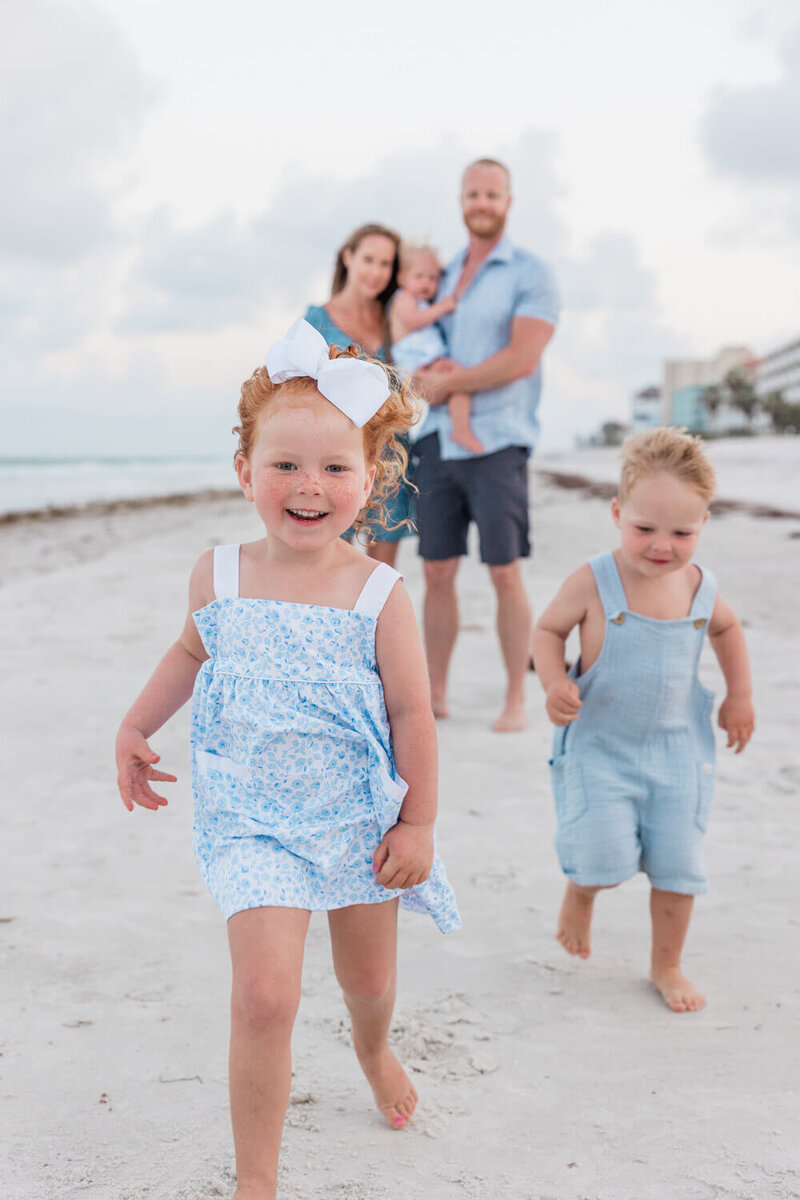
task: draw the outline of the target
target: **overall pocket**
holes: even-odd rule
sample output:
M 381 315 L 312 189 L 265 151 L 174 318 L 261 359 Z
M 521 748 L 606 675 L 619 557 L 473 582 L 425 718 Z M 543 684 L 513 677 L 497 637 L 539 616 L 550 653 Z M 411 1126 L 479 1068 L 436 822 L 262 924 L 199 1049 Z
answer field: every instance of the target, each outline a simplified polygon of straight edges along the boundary
M 714 763 L 708 762 L 699 762 L 697 766 L 697 802 L 695 814 L 695 822 L 698 828 L 704 833 L 707 829 L 713 797 L 715 777 Z
M 585 787 L 581 767 L 574 755 L 569 754 L 550 760 L 551 780 L 558 823 L 560 827 L 570 824 L 580 818 L 585 812 L 588 806 L 588 798 Z

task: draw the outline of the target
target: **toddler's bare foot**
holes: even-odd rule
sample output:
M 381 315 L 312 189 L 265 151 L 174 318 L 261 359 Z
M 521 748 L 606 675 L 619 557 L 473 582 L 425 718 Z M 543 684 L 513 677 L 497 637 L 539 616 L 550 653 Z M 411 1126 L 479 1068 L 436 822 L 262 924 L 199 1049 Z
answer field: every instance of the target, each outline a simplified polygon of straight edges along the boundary
M 686 979 L 678 967 L 665 967 L 657 968 L 653 966 L 651 972 L 651 980 L 670 1009 L 675 1012 L 691 1012 L 698 1011 L 705 1007 L 706 1003 L 705 997 Z
M 388 1046 L 384 1047 L 374 1055 L 360 1057 L 360 1064 L 373 1091 L 377 1107 L 384 1115 L 392 1128 L 400 1129 L 409 1121 L 416 1107 L 418 1095 L 405 1071 L 397 1058 Z
M 559 916 L 556 937 L 566 951 L 572 955 L 587 959 L 591 952 L 591 924 L 595 895 L 595 891 L 580 887 L 570 881 L 567 885 Z
M 502 713 L 493 726 L 494 732 L 521 732 L 528 728 L 528 715 L 523 701 L 514 703 L 507 703 Z
M 452 431 L 452 437 L 455 442 L 472 453 L 479 454 L 484 453 L 484 446 L 474 435 L 469 427 L 463 430 L 453 426 Z

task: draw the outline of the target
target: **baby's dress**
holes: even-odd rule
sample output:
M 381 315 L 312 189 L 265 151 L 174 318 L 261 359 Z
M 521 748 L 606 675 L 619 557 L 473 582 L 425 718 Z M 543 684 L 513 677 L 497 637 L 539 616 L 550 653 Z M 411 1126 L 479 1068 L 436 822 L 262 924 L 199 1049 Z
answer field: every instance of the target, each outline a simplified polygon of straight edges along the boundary
M 392 357 L 396 366 L 412 374 L 421 367 L 428 365 L 439 358 L 446 357 L 448 353 L 443 335 L 435 323 L 426 327 L 411 332 L 392 345 Z M 416 305 L 420 311 L 431 306 L 427 301 L 419 300 Z
M 193 783 L 195 795 L 194 850 L 202 876 L 225 918 L 248 908 L 270 906 L 325 910 L 399 898 L 402 907 L 431 915 L 444 933 L 461 927 L 455 898 L 438 855 L 427 881 L 409 890 L 387 890 L 375 882 L 371 859 L 382 837 L 397 821 L 407 784 L 395 773 L 390 730 L 375 653 L 376 622 L 399 573 L 382 563 L 373 570 L 352 610 L 288 602 L 239 597 L 239 546 L 223 546 L 214 551 L 214 601 L 192 615 L 209 656 L 196 678 L 192 710 Z

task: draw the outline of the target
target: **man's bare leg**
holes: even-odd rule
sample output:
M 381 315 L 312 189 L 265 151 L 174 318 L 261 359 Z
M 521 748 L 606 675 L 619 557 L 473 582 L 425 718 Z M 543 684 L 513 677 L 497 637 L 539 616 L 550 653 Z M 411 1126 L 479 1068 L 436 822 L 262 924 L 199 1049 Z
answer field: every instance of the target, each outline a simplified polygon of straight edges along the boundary
M 508 565 L 488 567 L 497 597 L 497 629 L 507 673 L 507 690 L 504 710 L 492 728 L 499 732 L 512 732 L 524 730 L 528 724 L 524 688 L 529 659 L 529 652 L 532 624 L 532 611 L 521 573 L 520 562 L 516 560 Z
M 434 715 L 439 718 L 448 716 L 447 693 L 447 679 L 450 661 L 457 636 L 459 616 L 455 582 L 459 564 L 459 558 L 440 560 L 425 560 L 424 565 L 426 587 L 423 616 L 424 636 L 431 688 L 431 698 Z
M 669 1008 L 676 1012 L 698 1011 L 706 1005 L 705 997 L 684 976 L 680 968 L 681 955 L 687 932 L 694 902 L 694 896 L 660 890 L 654 887 L 651 891 L 652 944 L 651 979 Z

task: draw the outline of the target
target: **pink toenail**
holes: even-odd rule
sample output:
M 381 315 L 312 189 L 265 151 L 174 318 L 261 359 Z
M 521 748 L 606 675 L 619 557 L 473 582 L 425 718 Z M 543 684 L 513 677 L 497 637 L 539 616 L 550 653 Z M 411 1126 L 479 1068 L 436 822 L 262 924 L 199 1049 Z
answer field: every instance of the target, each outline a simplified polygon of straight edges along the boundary
M 405 1119 L 403 1118 L 397 1117 L 399 1118 L 394 1119 L 393 1123 L 395 1126 L 399 1126 L 405 1123 Z

